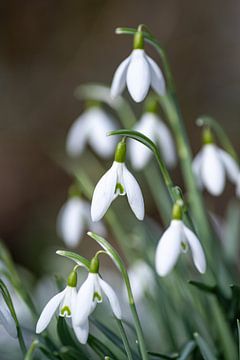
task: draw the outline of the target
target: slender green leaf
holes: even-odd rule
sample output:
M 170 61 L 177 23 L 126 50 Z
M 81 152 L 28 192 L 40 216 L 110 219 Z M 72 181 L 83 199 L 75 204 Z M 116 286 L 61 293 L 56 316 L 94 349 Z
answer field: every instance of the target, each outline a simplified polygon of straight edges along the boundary
M 82 266 L 89 270 L 90 265 L 90 261 L 76 253 L 68 251 L 62 250 L 57 250 L 56 253 L 61 256 L 66 257 L 74 261 L 80 266 Z
M 111 359 L 116 360 L 117 360 L 116 356 L 113 353 L 106 345 L 94 336 L 93 335 L 89 335 L 87 344 L 101 357 L 99 358 L 105 358 L 103 357 L 109 356 Z
M 209 346 L 203 338 L 197 333 L 195 333 L 194 336 L 195 340 L 200 351 L 204 359 L 205 360 L 217 360 L 217 358 L 215 354 L 210 348 Z
M 186 360 L 188 359 L 190 354 L 195 350 L 196 346 L 196 342 L 194 341 L 189 341 L 184 347 L 181 352 L 179 357 L 178 360 Z
M 179 355 L 180 354 L 176 353 L 169 355 L 158 353 L 152 352 L 148 352 L 149 354 L 150 355 L 155 358 L 164 359 L 172 360 L 174 359 L 178 359 Z
M 240 323 L 239 319 L 237 319 L 237 323 L 238 337 L 238 360 L 240 360 Z

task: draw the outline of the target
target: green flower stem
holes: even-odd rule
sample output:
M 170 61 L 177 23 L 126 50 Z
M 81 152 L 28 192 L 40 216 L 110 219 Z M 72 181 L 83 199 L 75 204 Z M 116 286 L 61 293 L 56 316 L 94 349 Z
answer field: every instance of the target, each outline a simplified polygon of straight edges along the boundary
M 107 251 L 110 257 L 113 261 L 116 266 L 121 273 L 127 290 L 128 298 L 129 303 L 133 318 L 136 331 L 141 355 L 143 360 L 149 360 L 148 354 L 146 349 L 144 337 L 140 321 L 138 315 L 129 279 L 128 274 L 122 259 L 115 249 L 112 247 L 110 243 L 100 236 L 92 232 L 88 232 L 88 235 L 96 241 L 97 241 L 100 246 L 102 246 L 105 251 Z
M 196 124 L 199 126 L 208 126 L 213 129 L 219 140 L 223 148 L 239 163 L 239 159 L 238 155 L 225 131 L 217 121 L 213 118 L 209 116 L 202 115 L 196 120 Z
M 116 318 L 115 318 L 117 323 L 122 340 L 126 351 L 128 360 L 133 360 L 133 359 L 130 346 L 129 343 L 125 330 L 123 326 L 122 321 Z
M 106 104 L 110 107 L 115 110 L 120 120 L 122 125 L 127 129 L 131 129 L 137 121 L 135 116 L 128 102 L 121 96 L 119 96 L 115 99 L 111 99 L 109 87 L 98 84 L 85 84 L 87 85 L 82 85 L 77 88 L 75 94 L 77 98 L 82 99 L 90 99 L 97 100 Z M 165 225 L 168 224 L 169 218 L 171 211 L 171 202 L 163 182 L 162 178 L 156 170 L 154 164 L 149 164 L 147 169 L 143 170 L 144 179 L 145 178 L 152 195 L 154 201 L 157 207 Z M 152 180 L 155 179 L 155 182 Z M 157 183 L 157 186 L 154 185 Z

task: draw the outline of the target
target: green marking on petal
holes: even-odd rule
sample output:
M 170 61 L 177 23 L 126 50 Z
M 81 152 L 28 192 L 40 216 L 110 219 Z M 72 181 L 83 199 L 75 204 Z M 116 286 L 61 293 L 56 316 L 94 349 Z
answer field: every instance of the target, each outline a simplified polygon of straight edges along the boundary
M 71 316 L 71 311 L 69 307 L 68 306 L 64 306 L 61 310 L 61 316 Z
M 188 244 L 185 242 L 181 242 L 181 248 L 183 252 L 187 252 L 188 248 Z
M 93 299 L 93 301 L 96 300 L 99 302 L 103 301 L 102 300 L 102 296 L 97 292 L 94 292 Z
M 121 196 L 122 195 L 123 195 L 125 191 L 124 192 L 124 188 L 122 184 L 118 183 L 116 184 L 115 193 L 119 192 Z

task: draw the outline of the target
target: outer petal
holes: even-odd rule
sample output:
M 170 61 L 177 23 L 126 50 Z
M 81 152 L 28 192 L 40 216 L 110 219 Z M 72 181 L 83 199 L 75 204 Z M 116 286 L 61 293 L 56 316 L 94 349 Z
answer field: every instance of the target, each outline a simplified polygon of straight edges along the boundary
M 178 220 L 172 220 L 170 225 L 164 233 L 161 238 L 157 247 L 155 258 L 155 264 L 157 273 L 161 276 L 165 276 L 171 271 L 175 264 L 181 251 L 181 242 L 183 239 L 183 235 L 182 222 Z
M 202 179 L 203 183 L 207 189 L 211 194 L 216 196 L 222 194 L 225 184 L 225 174 L 224 167 L 222 163 L 218 152 L 216 146 L 212 144 L 207 144 L 209 145 L 204 145 L 202 157 L 202 164 L 201 169 Z
M 86 344 L 88 338 L 89 332 L 89 321 L 87 320 L 83 325 L 79 326 L 77 326 L 73 324 L 73 329 L 76 336 L 78 340 L 81 344 Z
M 201 174 L 202 158 L 203 160 L 202 154 L 203 150 L 200 150 L 198 154 L 195 157 L 192 164 L 193 171 L 195 175 L 198 186 L 199 186 L 201 190 L 203 186 L 201 178 Z
M 111 88 L 111 97 L 114 98 L 121 94 L 125 86 L 126 82 L 126 78 L 127 68 L 130 61 L 131 56 L 129 56 L 123 61 L 121 63 L 115 72 L 112 83 Z
M 104 158 L 107 158 L 112 155 L 115 149 L 117 139 L 113 136 L 107 136 L 107 132 L 117 129 L 116 128 L 115 122 L 112 117 L 100 108 L 95 107 L 95 115 L 92 122 L 92 127 L 93 131 L 89 133 L 89 142 L 92 147 L 98 155 Z
M 129 144 L 129 148 L 128 148 L 132 165 L 135 169 L 139 170 L 143 168 L 147 163 L 149 160 L 151 156 L 151 151 L 144 145 L 137 141 L 133 140 L 131 140 Z M 155 118 L 153 118 L 153 114 L 148 112 L 144 114 L 134 128 L 134 130 L 135 130 L 143 134 L 148 137 L 152 140 L 154 141 L 154 130 Z
M 119 319 L 121 319 L 121 310 L 118 298 L 115 292 L 112 287 L 98 276 L 100 285 L 102 289 L 108 298 L 109 301 L 113 312 L 115 316 Z
M 57 294 L 47 303 L 42 312 L 36 326 L 36 333 L 38 334 L 45 330 L 52 318 L 56 310 L 60 304 L 64 297 L 66 292 L 66 287 L 63 291 Z
M 134 177 L 128 170 L 124 163 L 123 168 L 123 176 L 124 186 L 127 196 L 129 204 L 132 210 L 136 216 L 139 220 L 143 220 L 144 216 L 144 202 L 141 190 L 135 178 Z
M 92 274 L 90 273 L 85 281 L 80 288 L 78 292 L 75 309 L 74 310 L 72 319 L 73 321 L 74 326 L 81 326 L 85 324 L 92 310 L 93 299 L 94 289 L 94 283 L 96 274 Z
M 157 123 L 155 132 L 156 131 L 160 148 L 167 165 L 172 168 L 176 163 L 177 159 L 176 154 L 175 147 L 171 133 L 166 125 L 158 118 L 158 119 Z
M 75 247 L 78 243 L 83 233 L 84 229 L 84 222 L 83 205 L 81 200 L 77 197 L 72 197 L 74 198 L 70 198 L 60 210 L 57 220 L 57 230 L 59 234 L 63 239 L 66 245 L 70 247 Z
M 223 163 L 228 177 L 231 182 L 236 183 L 238 177 L 239 171 L 239 167 L 237 163 L 230 154 L 229 155 L 226 151 L 219 149 L 218 148 L 218 152 Z
M 95 189 L 93 195 L 91 206 L 91 216 L 93 221 L 97 221 L 101 219 L 104 215 L 105 214 L 114 198 L 115 189 L 117 182 L 117 164 L 115 161 L 112 166 L 102 177 L 97 184 Z
M 188 228 L 184 225 L 183 224 L 184 232 L 185 234 L 189 245 L 191 249 L 192 254 L 194 263 L 196 267 L 200 273 L 204 273 L 206 270 L 206 261 L 203 249 L 199 240 L 195 234 Z
M 126 78 L 128 90 L 132 97 L 137 103 L 143 101 L 147 94 L 150 86 L 151 78 L 151 74 L 149 64 L 145 56 L 144 50 L 137 49 L 132 51 L 131 59 L 127 71 L 127 78 Z
M 149 63 L 151 71 L 151 85 L 154 90 L 161 96 L 162 96 L 165 94 L 166 90 L 165 80 L 163 76 L 162 72 L 156 62 L 148 56 L 146 54 L 146 57 Z
M 90 110 L 85 111 L 82 115 L 77 118 L 70 128 L 67 136 L 66 145 L 66 150 L 69 155 L 74 156 L 80 155 L 82 153 L 87 142 L 89 133 L 91 129 L 91 121 L 92 109 L 88 109 Z

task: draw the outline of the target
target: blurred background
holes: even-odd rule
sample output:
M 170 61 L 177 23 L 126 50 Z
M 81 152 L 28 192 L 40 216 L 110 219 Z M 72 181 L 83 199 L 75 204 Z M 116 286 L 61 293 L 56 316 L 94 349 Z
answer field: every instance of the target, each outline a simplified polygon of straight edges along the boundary
M 200 148 L 200 131 L 195 125 L 195 118 L 203 113 L 213 115 L 226 129 L 238 151 L 240 147 L 238 140 L 238 125 L 240 114 L 239 98 L 240 90 L 240 47 L 239 43 L 240 27 L 240 1 L 206 1 L 151 0 L 145 1 L 76 0 L 4 1 L 0 1 L 0 111 L 1 121 L 0 144 L 0 235 L 10 248 L 15 260 L 35 272 L 39 267 L 39 254 L 44 253 L 44 247 L 51 244 L 55 247 L 61 247 L 62 243 L 55 231 L 56 217 L 59 209 L 66 199 L 68 188 L 72 180 L 55 162 L 52 155 L 64 151 L 67 131 L 82 110 L 82 103 L 73 96 L 74 90 L 80 84 L 88 82 L 102 82 L 110 85 L 113 73 L 120 61 L 129 54 L 132 44 L 132 38 L 128 36 L 115 36 L 114 29 L 118 26 L 136 27 L 140 23 L 146 23 L 167 50 L 175 79 L 179 98 L 194 153 Z M 149 202 L 147 212 L 159 219 L 155 209 Z M 219 210 L 220 200 L 211 200 L 213 208 Z M 233 188 L 229 187 L 225 193 L 225 198 L 233 196 Z M 182 184 L 179 175 L 177 170 L 174 174 L 177 183 Z M 156 53 L 148 47 L 149 53 L 158 61 Z M 137 113 L 142 105 L 137 105 Z

